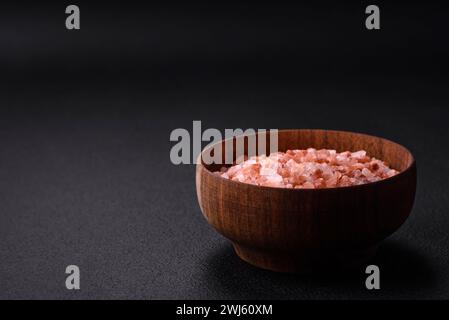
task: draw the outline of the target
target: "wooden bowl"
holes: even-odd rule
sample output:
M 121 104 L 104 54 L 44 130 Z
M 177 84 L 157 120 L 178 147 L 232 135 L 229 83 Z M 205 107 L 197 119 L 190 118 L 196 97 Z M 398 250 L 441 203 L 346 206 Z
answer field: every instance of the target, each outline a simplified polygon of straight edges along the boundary
M 235 251 L 240 258 L 255 266 L 281 272 L 307 272 L 324 268 L 338 269 L 359 266 L 371 258 L 380 242 L 399 228 L 410 214 L 414 201 L 416 186 L 416 165 L 413 156 L 405 147 L 385 139 L 364 134 L 340 131 L 303 129 L 305 130 L 280 130 L 278 138 L 279 150 L 315 148 L 335 149 L 339 152 L 346 151 L 366 150 L 369 155 L 385 161 L 400 173 L 392 177 L 377 182 L 356 186 L 321 189 L 292 189 L 265 187 L 242 183 L 223 178 L 213 173 L 223 165 L 207 165 L 199 158 L 196 169 L 196 185 L 199 204 L 205 218 L 217 231 L 232 241 Z M 227 152 L 225 140 L 220 142 L 223 155 Z

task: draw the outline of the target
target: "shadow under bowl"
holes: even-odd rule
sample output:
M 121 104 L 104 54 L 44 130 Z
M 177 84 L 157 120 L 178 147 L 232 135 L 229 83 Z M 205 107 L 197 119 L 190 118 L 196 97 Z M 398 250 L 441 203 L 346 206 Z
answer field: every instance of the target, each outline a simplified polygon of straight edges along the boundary
M 234 181 L 223 178 L 213 172 L 219 170 L 222 164 L 204 164 L 203 157 L 212 148 L 221 148 L 223 159 L 230 151 L 235 160 L 236 138 L 221 141 L 204 149 L 201 154 L 196 169 L 196 186 L 198 199 L 203 215 L 216 230 L 231 241 L 238 256 L 252 265 L 266 269 L 283 272 L 309 272 L 326 268 L 343 269 L 359 266 L 374 255 L 380 242 L 399 228 L 410 214 L 414 200 L 416 188 L 416 165 L 412 154 L 404 147 L 389 140 L 364 134 L 340 131 L 310 129 L 278 130 L 278 150 L 317 148 L 334 149 L 338 152 L 364 150 L 372 157 L 385 161 L 400 173 L 392 177 L 376 182 L 355 186 L 319 189 L 292 189 L 257 186 Z M 259 146 L 262 139 L 269 146 L 269 134 L 256 133 L 256 138 Z M 245 154 L 249 151 L 246 139 L 244 146 Z

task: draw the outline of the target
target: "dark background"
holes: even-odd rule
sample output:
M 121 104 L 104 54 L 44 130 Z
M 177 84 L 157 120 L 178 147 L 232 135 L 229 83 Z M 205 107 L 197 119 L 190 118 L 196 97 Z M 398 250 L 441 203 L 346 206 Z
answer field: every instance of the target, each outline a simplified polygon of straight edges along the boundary
M 448 9 L 442 2 L 397 2 L 390 4 L 375 2 L 381 9 L 381 31 L 367 31 L 364 24 L 367 2 L 325 3 L 321 1 L 293 3 L 227 3 L 151 4 L 131 1 L 97 3 L 77 1 L 81 11 L 81 31 L 65 30 L 65 7 L 71 3 L 0 4 L 0 298 L 129 299 L 234 299 L 449 298 L 449 229 L 448 99 Z M 257 269 L 239 260 L 226 240 L 215 232 L 203 219 L 196 200 L 193 165 L 172 166 L 169 158 L 171 130 L 179 127 L 191 130 L 192 120 L 201 120 L 204 128 L 322 128 L 358 131 L 386 137 L 407 146 L 416 156 L 419 175 L 417 195 L 412 215 L 397 233 L 385 241 L 374 261 L 381 267 L 381 291 L 366 291 L 364 268 L 347 275 L 335 275 L 332 271 L 312 276 L 283 275 Z M 81 268 L 81 291 L 70 291 L 65 288 L 65 267 L 73 263 Z

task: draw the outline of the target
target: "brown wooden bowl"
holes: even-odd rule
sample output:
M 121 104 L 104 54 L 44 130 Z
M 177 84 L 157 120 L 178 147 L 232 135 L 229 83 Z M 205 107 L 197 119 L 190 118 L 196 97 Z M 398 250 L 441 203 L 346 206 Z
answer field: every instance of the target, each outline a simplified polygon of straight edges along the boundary
M 290 149 L 323 148 L 344 151 L 366 150 L 369 155 L 385 161 L 400 173 L 392 177 L 376 182 L 355 186 L 320 189 L 288 189 L 256 186 L 226 179 L 214 174 L 222 165 L 205 165 L 203 161 L 198 161 L 196 169 L 196 184 L 198 199 L 203 214 L 209 223 L 220 233 L 231 240 L 238 256 L 253 265 L 270 270 L 285 272 L 307 272 L 320 269 L 324 267 L 333 269 L 359 266 L 374 254 L 379 243 L 399 228 L 410 214 L 414 201 L 416 186 L 416 165 L 412 154 L 404 147 L 391 141 L 370 135 L 341 131 L 300 129 L 302 130 L 280 130 L 278 134 L 279 151 Z M 219 142 L 225 155 L 225 140 Z

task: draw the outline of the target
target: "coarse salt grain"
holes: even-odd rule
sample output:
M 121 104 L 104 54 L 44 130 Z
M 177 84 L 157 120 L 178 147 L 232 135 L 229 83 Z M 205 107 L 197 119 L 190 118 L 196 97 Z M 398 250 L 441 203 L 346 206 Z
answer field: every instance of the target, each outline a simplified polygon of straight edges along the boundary
M 377 181 L 394 176 L 400 172 L 388 167 L 386 163 L 373 157 L 369 157 L 364 150 L 353 152 L 346 151 L 339 153 L 334 150 L 308 148 L 307 150 L 290 150 L 273 153 L 268 156 L 254 156 L 243 162 L 229 168 L 223 167 L 216 173 L 224 178 L 254 185 L 284 188 L 305 188 L 309 189 L 320 188 L 327 188 L 358 185 Z

